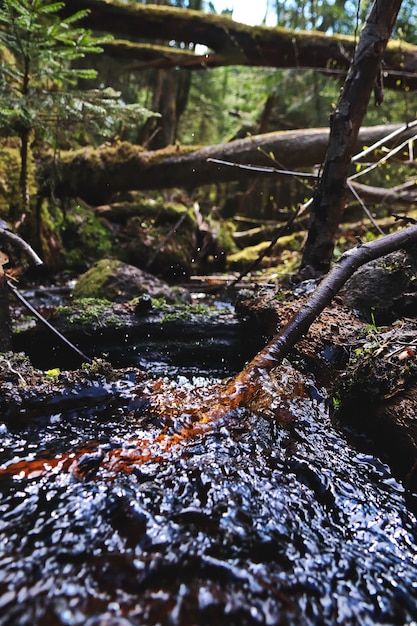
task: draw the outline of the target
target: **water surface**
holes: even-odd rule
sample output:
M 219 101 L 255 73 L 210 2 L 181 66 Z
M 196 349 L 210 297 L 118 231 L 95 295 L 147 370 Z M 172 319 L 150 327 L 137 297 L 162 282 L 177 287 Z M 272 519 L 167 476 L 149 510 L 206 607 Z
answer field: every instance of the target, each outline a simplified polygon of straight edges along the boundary
M 340 625 L 417 624 L 417 542 L 415 518 L 406 505 L 403 489 L 382 461 L 355 448 L 330 420 L 325 404 L 305 397 L 293 402 L 294 422 L 282 424 L 271 417 L 240 409 L 224 416 L 204 430 L 144 459 L 122 463 L 144 438 L 162 428 L 170 437 L 190 417 L 177 409 L 170 423 L 168 406 L 160 411 L 162 422 L 148 412 L 133 383 L 125 379 L 112 392 L 119 394 L 118 402 L 107 401 L 93 410 L 87 408 L 19 423 L 7 421 L 0 426 L 0 464 L 4 471 L 0 478 L 0 625 L 184 625 L 307 624 Z M 210 381 L 180 379 L 171 383 L 173 395 L 185 403 L 188 397 L 210 393 Z M 71 454 L 82 472 L 48 461 Z M 106 461 L 112 453 L 120 456 L 117 470 Z

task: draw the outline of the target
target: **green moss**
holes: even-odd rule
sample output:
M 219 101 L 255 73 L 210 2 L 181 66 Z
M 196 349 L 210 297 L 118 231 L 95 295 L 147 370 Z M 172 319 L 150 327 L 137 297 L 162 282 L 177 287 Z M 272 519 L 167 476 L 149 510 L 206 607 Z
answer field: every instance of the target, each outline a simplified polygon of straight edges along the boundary
M 227 255 L 237 254 L 238 249 L 233 236 L 236 230 L 236 226 L 231 222 L 226 220 L 221 222 L 209 221 L 210 224 L 217 233 L 217 237 L 219 249 Z
M 165 224 L 173 227 L 184 215 L 184 220 L 182 223 L 189 227 L 195 228 L 197 223 L 193 210 L 180 202 L 167 202 L 162 199 L 154 199 L 144 198 L 135 203 L 134 199 L 132 203 L 132 208 L 135 212 L 137 217 L 148 219 L 153 224 L 160 226 Z
M 74 268 L 82 270 L 90 267 L 91 263 L 106 256 L 112 248 L 113 244 L 113 239 L 111 230 L 106 226 L 103 220 L 95 215 L 91 209 L 85 208 L 79 204 L 75 203 L 68 209 L 60 230 L 60 234 L 65 251 L 65 265 L 70 268 Z
M 228 268 L 233 269 L 242 269 L 255 261 L 259 256 L 270 244 L 270 242 L 262 242 L 254 246 L 249 246 L 238 252 L 229 256 L 227 260 L 227 264 Z
M 189 320 L 194 317 L 204 317 L 204 319 L 211 319 L 220 315 L 227 315 L 228 313 L 226 309 L 220 309 L 216 307 L 199 303 L 195 304 L 182 303 L 178 305 L 169 304 L 163 299 L 151 299 L 153 309 L 164 314 L 161 320 L 161 324 L 185 320 Z
M 114 303 L 102 298 L 80 298 L 71 306 L 58 307 L 57 314 L 64 317 L 69 325 L 80 326 L 87 326 L 93 329 L 108 327 L 119 328 L 125 326 L 126 322 L 118 315 L 114 311 Z
M 73 296 L 75 299 L 90 298 L 94 293 L 93 301 L 100 302 L 100 299 L 107 303 L 112 299 L 112 295 L 109 291 L 109 280 L 113 275 L 116 269 L 123 265 L 119 260 L 103 259 L 99 261 L 83 275 L 82 280 L 78 281 L 74 289 Z
M 149 165 L 154 165 L 164 161 L 168 158 L 172 156 L 177 158 L 181 156 L 186 156 L 202 149 L 203 146 L 197 145 L 180 145 L 170 145 L 164 148 L 160 149 L 154 151 L 146 152 L 146 160 Z
M 13 140 L 9 140 L 8 142 L 4 141 L 0 146 L 0 218 L 7 220 L 19 217 L 22 204 L 21 194 L 19 185 L 20 169 L 20 158 L 19 149 L 13 146 Z M 28 169 L 28 174 L 29 192 L 31 197 L 35 197 L 37 189 L 34 172 L 35 170 L 33 160 L 29 158 Z
M 284 250 L 300 251 L 306 234 L 297 232 L 289 235 L 280 237 L 277 243 L 278 248 Z
M 389 398 L 415 380 L 417 375 L 417 364 L 414 359 L 407 359 L 403 360 L 396 358 L 395 352 L 393 358 L 387 358 L 387 354 L 397 345 L 396 341 L 401 340 L 401 329 L 396 340 L 393 335 L 391 327 L 386 333 L 380 330 L 377 333 L 373 327 L 368 327 L 365 331 L 362 345 L 353 351 L 349 363 L 341 377 L 339 377 L 332 394 L 337 400 L 338 407 L 343 411 L 349 411 L 350 407 L 361 406 L 363 410 L 384 398 Z
M 40 219 L 39 230 L 41 257 L 46 266 L 54 270 L 58 270 L 62 268 L 65 263 L 65 253 L 63 247 L 60 233 L 60 229 L 62 222 L 62 213 L 59 207 L 55 202 L 43 199 L 40 209 Z

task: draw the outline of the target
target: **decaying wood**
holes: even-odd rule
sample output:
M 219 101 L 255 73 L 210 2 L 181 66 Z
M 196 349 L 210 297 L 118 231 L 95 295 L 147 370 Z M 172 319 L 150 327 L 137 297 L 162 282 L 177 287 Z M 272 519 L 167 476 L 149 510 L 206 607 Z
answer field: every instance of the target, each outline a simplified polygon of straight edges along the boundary
M 249 400 L 255 386 L 260 384 L 263 376 L 273 368 L 277 367 L 282 360 L 309 329 L 312 324 L 345 283 L 359 267 L 370 261 L 399 249 L 417 244 L 417 225 L 413 225 L 369 243 L 362 244 L 344 254 L 318 286 L 302 309 L 293 316 L 288 323 L 248 364 L 227 386 L 224 393 L 225 401 L 233 406 L 244 406 Z
M 143 62 L 136 69 L 146 69 L 150 66 L 161 68 L 183 67 L 195 69 L 224 65 L 244 65 L 289 68 L 319 68 L 329 72 L 346 72 L 354 53 L 355 37 L 335 35 L 330 36 L 321 32 L 310 32 L 260 26 L 253 27 L 235 22 L 230 17 L 164 6 L 124 3 L 113 0 L 71 0 L 62 11 L 67 15 L 81 9 L 89 8 L 91 14 L 82 21 L 83 25 L 92 29 L 127 37 L 128 41 L 116 41 L 105 45 L 106 54 Z M 401 42 L 392 42 L 384 53 L 384 86 L 395 89 L 417 89 L 417 47 Z M 182 44 L 203 44 L 209 49 L 206 55 L 195 55 L 171 46 L 161 47 L 160 41 L 175 41 Z M 157 48 L 137 41 L 141 39 L 158 42 Z
M 157 151 L 146 151 L 140 147 L 125 143 L 103 146 L 97 149 L 86 148 L 61 154 L 59 166 L 59 180 L 55 178 L 56 167 L 50 155 L 40 167 L 39 176 L 42 192 L 46 195 L 52 192 L 58 197 L 79 197 L 93 205 L 104 204 L 112 199 L 115 193 L 124 191 L 180 187 L 195 188 L 209 184 L 247 179 L 251 177 L 278 175 L 260 171 L 251 171 L 210 162 L 209 159 L 219 159 L 247 165 L 271 165 L 270 153 L 283 165 L 290 169 L 311 167 L 321 163 L 324 157 L 329 137 L 329 131 L 326 127 L 307 130 L 281 131 L 235 140 L 229 143 L 199 148 L 187 146 L 173 146 Z M 371 145 L 402 125 L 382 125 L 361 129 L 354 147 L 358 152 L 366 145 Z M 415 130 L 404 127 L 401 139 L 414 136 Z M 49 186 L 54 180 L 53 191 Z
M 401 0 L 382 0 L 373 4 L 360 37 L 358 45 L 346 79 L 330 122 L 330 138 L 320 180 L 314 196 L 310 214 L 311 218 L 307 241 L 303 251 L 302 268 L 311 268 L 316 273 L 325 273 L 329 270 L 332 259 L 336 232 L 343 215 L 348 177 L 359 131 L 373 90 L 378 86 L 384 52 L 401 5 Z M 376 99 L 376 104 L 382 104 L 382 94 L 379 90 Z
M 417 201 L 417 186 L 416 181 L 413 179 L 391 188 L 383 188 L 366 185 L 355 182 L 350 183 L 363 201 L 371 203 L 377 203 L 384 206 L 397 205 L 404 205 L 411 208 Z
M 232 234 L 235 241 L 240 248 L 245 248 L 251 246 L 255 246 L 262 242 L 267 242 L 272 240 L 282 229 L 282 223 L 277 222 L 272 225 L 256 227 L 242 231 L 237 231 Z M 286 234 L 294 232 L 295 228 L 291 225 L 287 228 Z M 306 227 L 307 223 L 303 225 Z

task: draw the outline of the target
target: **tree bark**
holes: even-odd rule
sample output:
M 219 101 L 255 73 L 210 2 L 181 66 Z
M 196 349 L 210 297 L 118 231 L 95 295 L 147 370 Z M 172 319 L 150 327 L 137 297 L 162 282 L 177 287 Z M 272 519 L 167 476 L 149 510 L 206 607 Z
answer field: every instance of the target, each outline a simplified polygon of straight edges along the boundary
M 69 15 L 80 9 L 90 9 L 90 14 L 80 23 L 93 30 L 125 36 L 132 41 L 119 40 L 107 43 L 103 46 L 106 54 L 116 57 L 142 61 L 135 69 L 186 67 L 191 70 L 224 65 L 243 65 L 285 68 L 319 68 L 327 72 L 347 72 L 354 51 L 355 37 L 334 35 L 330 36 L 322 32 L 309 32 L 259 26 L 253 27 L 235 22 L 228 17 L 171 7 L 137 4 L 123 4 L 114 0 L 71 0 L 63 10 L 63 15 Z M 384 52 L 384 80 L 386 87 L 396 89 L 417 89 L 417 47 L 401 42 L 391 42 Z M 176 41 L 183 44 L 197 43 L 209 47 L 208 54 L 198 55 L 183 49 L 137 42 L 141 39 L 147 41 Z
M 253 393 L 255 387 L 261 383 L 265 374 L 278 365 L 291 349 L 307 332 L 311 325 L 328 305 L 344 284 L 361 265 L 399 249 L 417 244 L 417 224 L 369 243 L 363 244 L 344 253 L 338 262 L 318 286 L 302 309 L 292 317 L 288 323 L 248 364 L 227 386 L 224 395 L 226 404 L 233 406 L 245 406 Z
M 245 180 L 249 177 L 276 176 L 273 172 L 257 172 L 211 162 L 207 159 L 218 159 L 245 165 L 271 166 L 271 160 L 268 155 L 272 153 L 279 162 L 289 169 L 314 167 L 323 161 L 329 136 L 329 129 L 317 129 L 274 132 L 202 148 L 174 146 L 158 151 L 146 151 L 139 147 L 124 143 L 111 146 L 106 145 L 96 150 L 88 148 L 61 154 L 59 180 L 55 180 L 55 165 L 50 156 L 43 162 L 38 173 L 42 194 L 47 195 L 53 192 L 57 197 L 79 197 L 93 205 L 103 204 L 110 201 L 115 193 L 124 191 L 181 187 L 194 188 L 209 184 L 241 180 Z M 361 129 L 354 148 L 359 151 L 366 145 L 371 145 L 402 125 L 383 125 Z M 413 136 L 415 131 L 405 127 L 401 139 Z M 54 180 L 54 190 L 49 187 Z
M 321 177 L 314 199 L 311 214 L 311 221 L 307 240 L 302 259 L 302 268 L 311 268 L 313 272 L 321 274 L 329 270 L 333 254 L 335 235 L 343 214 L 346 191 L 346 182 L 360 127 L 367 108 L 372 91 L 376 88 L 384 52 L 399 10 L 401 5 L 401 0 L 379 0 L 374 3 L 361 35 L 360 40 L 335 110 L 331 118 L 329 143 Z

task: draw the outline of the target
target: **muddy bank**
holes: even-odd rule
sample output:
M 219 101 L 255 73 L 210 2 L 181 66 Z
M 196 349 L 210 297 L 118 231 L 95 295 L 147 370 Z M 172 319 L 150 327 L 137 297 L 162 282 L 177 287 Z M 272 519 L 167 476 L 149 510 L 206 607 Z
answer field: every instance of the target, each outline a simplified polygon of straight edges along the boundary
M 334 418 L 355 437 L 360 445 L 379 454 L 390 463 L 397 474 L 413 492 L 417 490 L 417 422 L 415 410 L 417 383 L 417 337 L 412 319 L 394 320 L 391 326 L 378 326 L 361 318 L 360 311 L 347 308 L 343 292 L 314 322 L 308 333 L 292 350 L 289 359 L 304 371 L 314 374 L 317 385 L 325 387 Z M 251 321 L 253 333 L 263 333 L 266 341 L 272 338 L 275 334 L 306 301 L 308 296 L 302 293 L 283 294 L 272 289 L 242 294 L 236 305 L 237 311 Z

